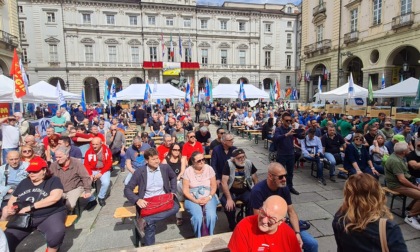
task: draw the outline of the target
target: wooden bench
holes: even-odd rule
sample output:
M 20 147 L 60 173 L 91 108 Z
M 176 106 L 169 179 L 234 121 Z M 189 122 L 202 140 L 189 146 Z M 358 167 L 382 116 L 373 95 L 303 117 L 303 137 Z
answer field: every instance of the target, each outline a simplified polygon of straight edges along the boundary
M 386 193 L 391 195 L 391 204 L 390 208 L 391 212 L 392 212 L 397 215 L 403 218 L 405 218 L 406 203 L 407 197 L 408 196 L 403 195 L 398 192 L 392 190 L 386 187 L 382 187 L 382 188 L 384 191 Z M 395 197 L 399 197 L 403 200 L 402 201 L 401 215 L 393 211 L 393 205 Z
M 250 132 L 251 137 L 252 135 L 254 136 L 254 140 L 255 144 L 258 144 L 259 138 L 259 136 L 262 136 L 262 132 L 261 131 L 257 132 Z
M 65 221 L 65 227 L 69 227 L 72 226 L 78 217 L 77 215 L 67 215 L 67 217 Z M 6 226 L 8 222 L 9 221 L 0 221 L 0 228 L 4 231 L 5 231 L 7 227 Z
M 266 149 L 268 149 L 269 145 L 269 143 L 272 143 L 272 140 L 266 139 L 265 138 L 264 147 Z

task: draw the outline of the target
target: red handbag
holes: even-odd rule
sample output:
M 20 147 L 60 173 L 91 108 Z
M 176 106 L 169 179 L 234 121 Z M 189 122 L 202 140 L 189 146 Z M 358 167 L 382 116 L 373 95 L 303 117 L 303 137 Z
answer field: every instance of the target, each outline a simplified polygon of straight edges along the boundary
M 156 196 L 155 196 L 148 198 L 144 198 L 144 199 L 147 203 L 146 207 L 141 209 L 140 212 L 140 217 L 144 217 L 152 215 L 172 209 L 174 205 L 173 194 L 171 193 L 168 193 Z

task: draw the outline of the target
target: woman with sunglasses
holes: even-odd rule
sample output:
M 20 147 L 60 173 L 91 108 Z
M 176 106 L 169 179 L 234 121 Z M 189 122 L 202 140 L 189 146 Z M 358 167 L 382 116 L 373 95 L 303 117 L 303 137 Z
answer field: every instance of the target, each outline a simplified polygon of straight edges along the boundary
M 63 191 L 63 186 L 59 178 L 54 176 L 48 168 L 47 163 L 40 157 L 34 157 L 26 170 L 29 174 L 27 178 L 21 181 L 13 193 L 7 205 L 3 210 L 2 220 L 7 220 L 12 216 L 18 213 L 32 213 L 32 221 L 27 229 L 7 228 L 5 234 L 7 238 L 10 251 L 15 251 L 21 241 L 35 230 L 39 230 L 45 238 L 47 243 L 47 251 L 54 252 L 58 250 L 63 241 L 65 233 L 65 222 L 67 215 L 67 211 L 62 199 Z
M 168 164 L 173 170 L 177 176 L 177 194 L 178 200 L 182 201 L 184 200 L 180 197 L 183 197 L 182 192 L 182 181 L 181 179 L 184 172 L 182 169 L 183 166 L 180 164 L 182 163 L 181 148 L 179 144 L 177 143 L 173 143 L 170 147 L 169 151 L 167 155 L 162 162 L 162 164 Z M 177 220 L 176 224 L 179 226 L 183 224 L 182 213 L 183 212 L 178 212 L 176 215 Z
M 348 145 L 345 151 L 345 155 L 343 167 L 348 171 L 349 176 L 354 174 L 367 173 L 373 176 L 379 176 L 379 172 L 374 168 L 368 149 L 363 145 L 364 141 L 363 133 L 355 133 L 353 137 L 353 141 Z
M 373 144 L 369 149 L 369 153 L 372 157 L 372 161 L 375 168 L 380 174 L 384 174 L 384 168 L 382 165 L 382 160 L 384 156 L 388 156 L 389 154 L 387 147 L 383 144 L 385 144 L 385 138 L 382 134 L 377 134 L 373 143 Z
M 396 223 L 392 222 L 393 216 L 390 212 L 386 204 L 386 196 L 379 183 L 373 177 L 366 174 L 361 173 L 349 177 L 344 186 L 344 199 L 343 203 L 335 215 L 332 225 L 337 246 L 337 251 L 345 252 L 362 251 L 396 251 L 401 252 L 408 251 L 400 228 Z M 380 218 L 386 219 L 385 227 L 388 250 L 381 249 L 380 234 Z
M 35 156 L 35 154 L 33 150 L 32 146 L 28 145 L 25 145 L 21 147 L 21 160 L 25 162 L 31 162 L 31 161 Z
M 215 195 L 217 187 L 215 173 L 212 167 L 206 164 L 205 163 L 204 155 L 198 151 L 192 153 L 191 158 L 192 165 L 185 170 L 183 177 L 183 191 L 185 198 L 185 208 L 191 216 L 191 223 L 196 237 L 201 237 L 202 224 L 203 220 L 203 213 L 205 210 L 206 220 L 206 224 L 210 235 L 213 235 L 214 230 L 217 218 L 216 210 L 218 203 L 217 195 Z

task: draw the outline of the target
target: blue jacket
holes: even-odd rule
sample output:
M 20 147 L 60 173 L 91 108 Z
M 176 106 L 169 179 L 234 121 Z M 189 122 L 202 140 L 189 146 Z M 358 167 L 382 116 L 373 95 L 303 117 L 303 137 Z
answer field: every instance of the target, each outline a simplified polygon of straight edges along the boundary
M 7 184 L 9 185 L 6 185 L 6 176 L 4 175 L 5 171 L 5 168 L 7 164 L 3 164 L 5 165 L 0 166 L 0 206 L 2 202 L 8 191 L 11 187 L 10 183 Z M 29 163 L 25 162 L 21 162 L 18 168 L 17 177 L 18 178 L 14 178 L 14 180 L 21 181 L 26 178 L 27 178 L 28 174 L 25 169 L 29 166 Z M 10 173 L 9 171 L 8 182 L 11 182 L 10 181 Z M 14 169 L 9 166 L 8 170 L 12 169 Z

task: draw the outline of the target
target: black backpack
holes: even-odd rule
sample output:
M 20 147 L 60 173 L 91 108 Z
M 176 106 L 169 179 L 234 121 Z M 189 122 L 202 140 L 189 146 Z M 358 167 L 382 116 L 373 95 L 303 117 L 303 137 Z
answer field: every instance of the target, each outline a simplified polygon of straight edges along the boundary
M 35 125 L 32 123 L 26 120 L 24 121 L 28 122 L 28 129 L 27 131 L 29 135 L 33 135 L 33 137 L 36 133 Z

